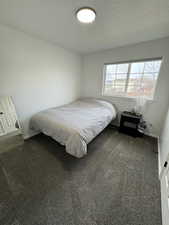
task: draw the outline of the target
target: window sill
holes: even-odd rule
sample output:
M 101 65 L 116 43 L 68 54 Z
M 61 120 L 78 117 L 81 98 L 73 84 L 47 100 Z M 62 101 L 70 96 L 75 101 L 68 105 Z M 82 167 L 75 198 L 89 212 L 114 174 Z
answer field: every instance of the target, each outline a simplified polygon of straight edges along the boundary
M 111 95 L 108 95 L 102 94 L 102 97 L 113 98 L 117 98 L 131 101 L 136 101 L 137 97 L 122 96 L 114 95 L 115 96 Z M 149 98 L 145 99 L 150 103 L 152 103 L 156 101 L 155 99 L 147 99 Z

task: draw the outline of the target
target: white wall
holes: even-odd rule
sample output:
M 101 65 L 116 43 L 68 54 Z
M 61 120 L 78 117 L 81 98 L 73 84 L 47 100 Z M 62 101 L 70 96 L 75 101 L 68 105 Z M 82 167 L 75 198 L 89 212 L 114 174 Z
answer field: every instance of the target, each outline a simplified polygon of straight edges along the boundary
M 9 28 L 5 26 L 0 25 L 0 95 L 10 95 L 13 97 L 24 131 L 25 136 L 29 136 L 29 131 L 28 126 L 30 117 L 35 113 L 41 110 L 70 102 L 79 97 L 80 89 L 82 97 L 101 97 L 102 90 L 103 68 L 104 63 L 148 58 L 163 56 L 163 62 L 155 95 L 154 101 L 149 103 L 146 110 L 145 117 L 153 125 L 151 133 L 155 135 L 159 135 L 161 130 L 167 107 L 169 100 L 169 90 L 168 86 L 169 80 L 169 38 L 123 47 L 113 49 L 83 56 L 83 68 L 81 66 L 81 56 L 44 41 L 34 38 L 23 33 Z M 133 99 L 105 97 L 115 103 L 120 111 L 130 109 L 135 105 Z M 83 69 L 83 75 L 80 88 L 80 78 Z
M 152 135 L 159 136 L 162 126 L 163 122 L 167 108 L 169 99 L 169 90 L 168 86 L 169 82 L 169 38 L 163 39 L 127 46 L 99 52 L 92 54 L 85 55 L 83 59 L 83 70 L 84 70 L 82 82 L 82 89 L 81 96 L 84 97 L 84 96 L 101 97 L 102 92 L 103 72 L 103 67 L 104 63 L 118 62 L 119 61 L 135 60 L 147 58 L 159 57 L 164 56 L 161 71 L 156 89 L 154 101 L 152 102 L 148 102 L 145 114 L 145 119 L 153 125 L 150 131 Z M 134 99 L 121 98 L 105 97 L 115 103 L 120 111 L 130 109 L 134 106 Z
M 167 156 L 169 153 L 169 108 L 165 119 L 163 128 L 160 138 L 160 153 L 161 165 L 163 165 Z
M 78 55 L 46 42 L 37 39 L 20 32 L 16 31 L 4 26 L 0 26 L 0 95 L 10 95 L 13 97 L 20 120 L 26 137 L 30 135 L 30 132 L 28 126 L 30 118 L 33 114 L 47 108 L 56 106 L 70 102 L 79 97 L 80 89 L 81 61 L 81 57 Z
M 160 159 L 159 170 L 160 170 L 159 173 L 161 172 L 161 168 L 163 167 L 164 163 L 167 158 L 167 156 L 169 153 L 169 107 L 167 112 L 166 119 L 165 119 L 163 128 L 159 141 L 160 142 L 159 145 L 159 161 Z M 166 188 L 166 183 L 165 176 L 162 176 L 161 183 L 161 190 L 162 214 L 163 225 L 169 225 L 169 212 L 168 203 L 167 198 L 168 200 L 168 194 Z M 169 105 L 169 102 L 168 103 Z

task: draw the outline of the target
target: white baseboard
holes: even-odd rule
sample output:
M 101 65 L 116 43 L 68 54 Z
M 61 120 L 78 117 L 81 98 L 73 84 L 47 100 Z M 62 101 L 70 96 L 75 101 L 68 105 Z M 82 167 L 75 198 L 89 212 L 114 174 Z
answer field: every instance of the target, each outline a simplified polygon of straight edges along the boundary
M 160 137 L 158 135 L 151 133 L 147 132 L 143 133 L 147 136 L 148 136 L 158 139 Z
M 160 144 L 160 139 L 158 136 L 158 169 L 159 179 L 161 180 L 162 171 L 161 164 L 161 157 Z
M 41 132 L 34 131 L 29 134 L 23 135 L 24 140 L 28 139 L 40 133 Z

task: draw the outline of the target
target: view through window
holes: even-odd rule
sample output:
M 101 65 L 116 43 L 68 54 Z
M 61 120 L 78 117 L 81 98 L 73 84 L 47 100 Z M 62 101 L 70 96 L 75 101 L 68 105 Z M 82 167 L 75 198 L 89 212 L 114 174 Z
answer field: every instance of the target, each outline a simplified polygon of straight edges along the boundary
M 155 88 L 159 73 L 162 59 L 155 59 L 153 60 L 149 60 L 133 62 L 124 63 L 110 64 L 106 64 L 104 67 L 104 80 L 103 95 L 112 96 L 134 97 L 144 96 L 145 97 L 149 99 L 153 99 L 154 93 Z

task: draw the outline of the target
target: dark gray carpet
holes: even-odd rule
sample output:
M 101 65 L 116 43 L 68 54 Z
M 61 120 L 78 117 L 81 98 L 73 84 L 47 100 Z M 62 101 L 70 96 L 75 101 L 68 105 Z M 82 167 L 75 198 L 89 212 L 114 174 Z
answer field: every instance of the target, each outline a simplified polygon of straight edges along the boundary
M 0 225 L 101 225 L 161 225 L 160 194 L 157 166 L 157 155 L 152 151 L 157 147 L 152 139 L 148 138 L 134 138 L 118 133 L 115 129 L 107 128 L 88 146 L 88 155 L 81 159 L 77 159 L 65 153 L 64 148 L 48 137 L 43 135 L 39 135 L 26 141 L 23 148 L 4 153 L 0 155 Z

